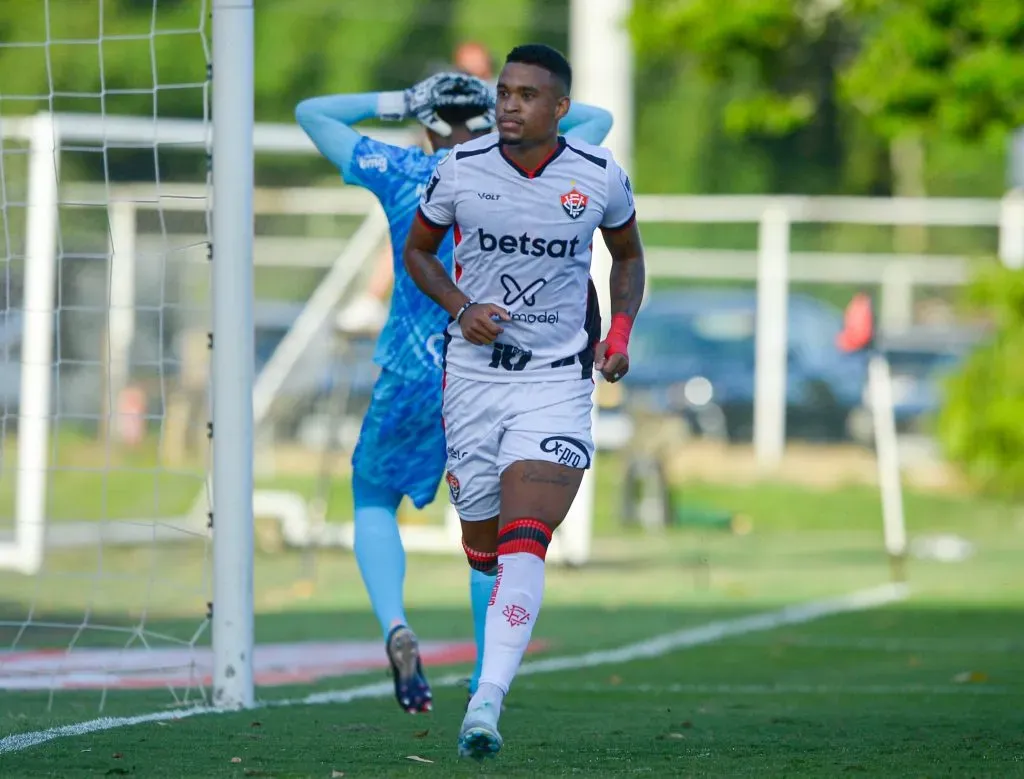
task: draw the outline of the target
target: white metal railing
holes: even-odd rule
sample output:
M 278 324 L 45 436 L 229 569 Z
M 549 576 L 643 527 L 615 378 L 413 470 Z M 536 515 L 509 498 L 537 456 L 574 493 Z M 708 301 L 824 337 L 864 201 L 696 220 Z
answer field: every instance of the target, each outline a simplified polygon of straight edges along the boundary
M 970 258 L 962 256 L 880 253 L 822 252 L 791 252 L 790 244 L 791 225 L 800 223 L 899 226 L 991 227 L 998 230 L 998 253 L 1003 262 L 1012 267 L 1024 266 L 1024 196 L 1014 190 L 1001 199 L 748 196 L 637 195 L 638 214 L 643 223 L 758 224 L 759 234 L 757 251 L 648 247 L 649 274 L 653 277 L 673 278 L 757 280 L 759 304 L 758 353 L 756 373 L 755 444 L 760 461 L 769 466 L 781 457 L 785 440 L 786 351 L 785 310 L 790 281 L 879 285 L 882 291 L 880 313 L 885 326 L 901 326 L 911 323 L 915 285 L 957 286 L 968 280 Z M 354 187 L 257 189 L 254 200 L 255 214 L 351 215 L 365 217 L 379 209 L 371 193 Z M 162 188 L 160 198 L 150 197 L 145 187 L 120 186 L 109 194 L 120 208 L 200 210 L 205 207 L 198 188 L 177 185 Z M 81 185 L 62 194 L 80 203 L 106 202 L 107 192 Z M 269 253 L 275 238 L 256 239 L 260 263 L 275 264 Z M 273 399 L 267 381 L 258 381 L 258 408 L 268 408 Z M 296 251 L 287 252 L 286 244 L 277 243 L 282 265 L 296 265 Z M 318 313 L 338 302 L 325 294 L 318 296 Z M 296 238 L 294 249 L 304 239 Z
M 663 277 L 757 279 L 761 313 L 758 340 L 755 437 L 761 462 L 768 465 L 779 459 L 784 443 L 785 355 L 785 304 L 790 280 L 882 284 L 883 315 L 896 320 L 907 317 L 914 285 L 957 285 L 967 280 L 969 258 L 923 255 L 791 252 L 789 237 L 792 223 L 985 227 L 998 230 L 998 255 L 1010 267 L 1024 266 L 1024 197 L 1014 190 L 1001 199 L 638 195 L 635 202 L 643 223 L 758 224 L 760 242 L 755 252 L 648 246 L 650 275 Z M 68 185 L 34 200 L 110 207 L 116 263 L 126 269 L 132 251 L 143 262 L 146 235 L 138 235 L 137 212 L 147 209 L 205 211 L 210 205 L 205 188 L 162 181 L 158 189 L 152 185 Z M 150 145 L 155 142 L 204 145 L 202 123 L 144 118 L 70 116 L 58 114 L 48 118 L 5 119 L 0 131 L 4 138 L 45 139 L 48 145 L 30 156 L 34 158 L 67 142 Z M 253 194 L 253 214 L 349 215 L 365 219 L 379 207 L 370 193 L 350 186 L 258 189 Z M 127 271 L 113 289 L 111 305 L 124 314 L 113 317 L 111 337 L 112 357 L 112 375 L 117 380 L 132 339 L 131 273 Z M 259 152 L 309 154 L 316 153 L 303 131 L 292 125 L 256 125 L 253 144 Z M 19 489 L 18 528 L 31 527 L 42 510 L 41 489 Z M 286 244 L 272 236 L 256 237 L 256 256 L 271 265 L 276 254 L 286 251 Z M 30 254 L 53 255 L 53 249 L 40 243 L 50 230 L 37 219 L 29 228 Z M 42 473 L 42 459 L 26 440 L 22 472 Z M 48 341 L 42 329 L 26 328 L 31 337 L 22 358 L 46 356 L 32 350 Z M 407 145 L 415 137 L 406 130 L 370 133 L 383 140 Z M 30 263 L 34 280 L 26 286 L 36 290 L 47 261 Z M 339 272 L 326 288 L 343 289 L 353 274 Z M 53 310 L 48 295 L 36 295 L 39 315 Z M 353 263 L 360 263 L 346 242 L 338 240 L 334 258 L 343 249 Z M 295 249 L 283 264 L 297 265 L 302 239 L 294 238 Z M 322 319 L 329 295 L 318 296 L 317 319 Z M 259 392 L 261 408 L 273 399 Z M 23 436 L 42 442 L 44 434 Z M 321 255 L 316 261 L 322 268 L 326 263 Z

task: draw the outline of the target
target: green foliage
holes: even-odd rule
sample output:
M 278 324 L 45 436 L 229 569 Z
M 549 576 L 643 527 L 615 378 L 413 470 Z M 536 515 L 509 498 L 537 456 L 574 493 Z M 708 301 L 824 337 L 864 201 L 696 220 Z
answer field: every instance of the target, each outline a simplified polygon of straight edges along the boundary
M 961 139 L 1002 144 L 1007 132 L 1024 123 L 1024 3 L 1012 0 L 853 0 L 850 10 L 861 19 L 864 35 L 860 51 L 840 80 L 844 96 L 871 120 L 877 131 L 891 138 L 910 130 L 921 134 L 937 133 Z
M 669 0 L 638 0 L 632 26 L 640 45 L 647 50 L 684 52 L 718 82 L 746 81 L 749 92 L 726 108 L 725 127 L 735 133 L 787 134 L 805 126 L 829 100 L 840 99 L 868 118 L 874 130 L 888 139 L 910 132 L 1001 143 L 1008 131 L 1024 123 L 1024 3 L 1005 0 L 851 0 L 845 3 L 823 3 L 816 0 L 743 0 L 728 4 L 707 0 L 680 3 Z
M 995 320 L 992 340 L 976 351 L 947 383 L 945 402 L 938 421 L 938 434 L 948 457 L 963 466 L 970 478 L 982 488 L 993 493 L 1012 496 L 1024 496 L 1024 270 L 1012 270 L 999 266 L 986 266 L 967 290 L 966 303 L 970 309 L 984 312 Z
M 736 135 L 754 134 L 785 135 L 807 125 L 830 95 L 823 88 L 835 30 L 829 11 L 822 15 L 814 10 L 821 5 L 810 0 L 739 0 L 726 4 L 712 0 L 693 0 L 683 3 L 666 0 L 637 0 L 631 26 L 640 51 L 685 53 L 691 56 L 703 74 L 718 83 L 742 84 L 744 88 L 725 108 L 725 127 Z

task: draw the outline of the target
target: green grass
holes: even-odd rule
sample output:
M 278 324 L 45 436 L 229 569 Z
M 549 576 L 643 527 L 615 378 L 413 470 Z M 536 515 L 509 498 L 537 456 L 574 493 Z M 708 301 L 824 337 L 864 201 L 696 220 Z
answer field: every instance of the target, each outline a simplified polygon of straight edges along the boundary
M 1024 527 L 1018 507 L 972 499 L 908 493 L 905 507 L 911 535 L 954 531 L 976 544 L 976 555 L 958 564 L 910 559 L 911 599 L 899 605 L 733 638 L 648 660 L 524 678 L 515 684 L 502 724 L 507 749 L 485 768 L 457 763 L 453 747 L 465 697 L 460 689 L 438 689 L 434 714 L 409 719 L 388 699 L 319 706 L 299 706 L 136 726 L 65 739 L 0 757 L 0 776 L 295 777 L 435 775 L 817 777 L 859 775 L 877 777 L 1024 776 L 1024 734 L 1018 710 L 1024 690 L 1024 615 L 1019 595 L 1024 583 Z M 689 483 L 678 488 L 680 501 L 748 515 L 754 532 L 741 537 L 715 530 L 675 529 L 655 537 L 619 527 L 614 514 L 617 484 L 601 480 L 593 564 L 577 571 L 549 566 L 545 605 L 535 633 L 555 656 L 613 647 L 677 629 L 876 585 L 888 579 L 876 490 L 859 487 L 818 492 L 775 484 L 741 487 Z M 34 603 L 33 619 L 80 625 L 89 605 L 89 624 L 135 626 L 185 640 L 202 624 L 208 591 L 201 544 L 89 553 L 59 551 L 48 556 L 45 574 L 34 580 L 0 573 L 0 621 L 23 622 Z M 351 555 L 336 551 L 256 555 L 257 638 L 260 642 L 378 637 Z M 465 563 L 456 558 L 412 555 L 407 572 L 409 615 L 424 639 L 468 638 Z M 3 693 L 0 734 L 25 732 L 97 716 L 99 692 Z M 166 709 L 172 696 L 160 691 L 109 693 L 102 714 L 114 716 Z M 261 700 L 270 701 L 382 680 L 376 673 L 296 687 L 260 688 Z M 72 631 L 34 630 L 21 639 L 27 644 L 67 646 Z M 123 645 L 126 636 L 85 630 L 83 643 Z M 343 519 L 348 487 L 340 479 L 333 504 Z M 311 493 L 313 480 L 294 478 L 286 486 Z M 0 626 L 0 640 L 10 643 L 13 625 Z M 614 461 L 604 461 L 604 474 L 617 473 Z

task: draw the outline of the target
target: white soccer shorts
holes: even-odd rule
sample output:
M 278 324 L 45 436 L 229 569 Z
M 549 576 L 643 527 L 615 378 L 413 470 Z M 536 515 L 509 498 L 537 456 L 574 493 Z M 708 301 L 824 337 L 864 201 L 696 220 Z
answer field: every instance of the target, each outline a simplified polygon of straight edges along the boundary
M 498 383 L 484 382 L 447 375 L 443 397 L 443 416 L 447 447 L 447 483 L 452 503 L 464 521 L 481 521 L 498 516 L 500 504 L 500 476 L 508 466 L 519 461 L 546 461 L 583 469 L 591 467 L 594 454 L 591 426 L 594 383 L 589 378 L 574 381 Z

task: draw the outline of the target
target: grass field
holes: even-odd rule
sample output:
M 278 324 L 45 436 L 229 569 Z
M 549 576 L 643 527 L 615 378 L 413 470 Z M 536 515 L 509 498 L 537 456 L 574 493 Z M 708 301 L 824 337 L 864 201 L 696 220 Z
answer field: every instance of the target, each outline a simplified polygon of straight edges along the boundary
M 523 676 L 513 688 L 502 723 L 506 750 L 484 767 L 457 762 L 454 745 L 466 693 L 455 684 L 437 688 L 435 713 L 410 719 L 386 695 L 323 705 L 265 706 L 258 711 L 156 722 L 58 739 L 20 751 L 0 753 L 0 777 L 280 777 L 383 776 L 631 776 L 812 777 L 862 775 L 871 777 L 1024 776 L 1024 606 L 1024 520 L 1017 506 L 911 493 L 906 500 L 911 535 L 953 531 L 975 543 L 975 555 L 956 564 L 912 559 L 908 565 L 910 597 L 888 605 L 772 628 L 770 622 L 722 639 L 698 629 L 696 645 L 632 660 L 627 653 L 605 664 Z M 547 644 L 534 660 L 612 649 L 659 636 L 873 587 L 887 581 L 876 491 L 861 487 L 819 492 L 781 485 L 734 487 L 689 483 L 678 492 L 685 502 L 747 514 L 755 531 L 742 537 L 715 530 L 675 529 L 658 536 L 624 531 L 615 523 L 613 483 L 600 496 L 593 564 L 579 570 L 551 568 L 536 637 Z M 101 560 L 64 551 L 51 556 L 42 583 L 0 573 L 0 620 L 23 621 L 34 603 L 33 620 L 81 626 L 89 604 L 89 624 L 132 626 L 143 621 L 152 633 L 187 638 L 201 624 L 206 591 L 201 546 L 195 545 L 108 551 Z M 257 637 L 260 642 L 379 638 L 350 554 L 286 552 L 257 556 Z M 456 558 L 412 556 L 408 569 L 410 619 L 424 639 L 467 639 L 470 635 L 465 564 Z M 0 738 L 90 719 L 99 714 L 100 692 L 5 693 L 0 711 Z M 380 694 L 382 671 L 300 685 L 260 688 L 265 704 L 346 690 Z M 103 716 L 175 711 L 168 691 L 108 692 Z M 66 646 L 75 633 L 40 629 L 21 636 L 21 644 Z M 82 641 L 124 643 L 124 636 L 84 631 Z M 436 681 L 465 674 L 468 666 L 430 669 Z M 0 631 L 5 647 L 13 640 L 11 624 Z

